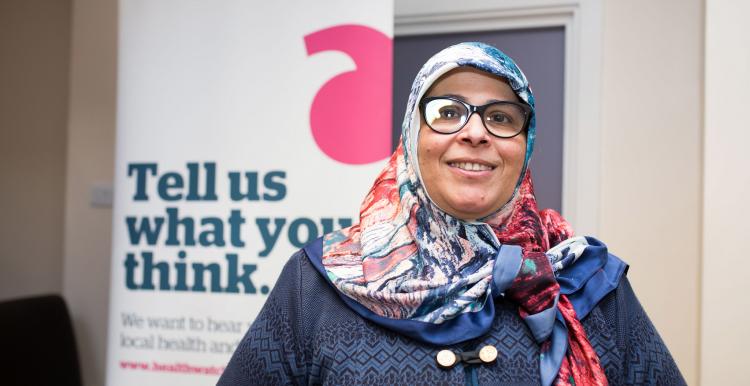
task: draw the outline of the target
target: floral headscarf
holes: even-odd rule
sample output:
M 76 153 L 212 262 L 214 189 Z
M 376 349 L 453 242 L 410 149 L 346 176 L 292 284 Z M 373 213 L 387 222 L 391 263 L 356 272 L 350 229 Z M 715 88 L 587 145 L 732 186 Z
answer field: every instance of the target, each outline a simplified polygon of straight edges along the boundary
M 369 320 L 423 342 L 442 345 L 452 344 L 481 336 L 489 330 L 494 318 L 494 298 L 502 296 L 518 305 L 519 313 L 540 345 L 540 370 L 543 383 L 606 384 L 606 378 L 569 301 L 561 292 L 555 276 L 555 270 L 575 261 L 586 247 L 586 239 L 576 238 L 563 244 L 563 249 L 544 253 L 573 235 L 571 227 L 558 213 L 551 210 L 538 211 L 528 166 L 536 132 L 533 95 L 523 74 L 514 61 L 497 49 L 482 43 L 462 43 L 445 49 L 429 59 L 417 76 L 412 87 L 402 128 L 401 142 L 361 205 L 359 224 L 324 236 L 322 263 L 327 278 L 350 307 Z M 469 66 L 505 79 L 518 97 L 533 109 L 526 135 L 526 153 L 523 167 L 511 199 L 496 212 L 478 221 L 467 222 L 447 214 L 431 201 L 421 178 L 417 160 L 418 134 L 420 127 L 419 102 L 433 83 L 453 68 Z

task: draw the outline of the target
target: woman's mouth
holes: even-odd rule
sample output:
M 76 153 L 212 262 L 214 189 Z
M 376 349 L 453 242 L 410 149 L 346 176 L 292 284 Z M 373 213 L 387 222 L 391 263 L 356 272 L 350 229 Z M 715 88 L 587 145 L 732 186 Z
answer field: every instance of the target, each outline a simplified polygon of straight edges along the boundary
M 494 169 L 495 167 L 490 165 L 474 162 L 448 162 L 449 166 L 457 168 L 462 170 L 469 171 L 489 171 Z

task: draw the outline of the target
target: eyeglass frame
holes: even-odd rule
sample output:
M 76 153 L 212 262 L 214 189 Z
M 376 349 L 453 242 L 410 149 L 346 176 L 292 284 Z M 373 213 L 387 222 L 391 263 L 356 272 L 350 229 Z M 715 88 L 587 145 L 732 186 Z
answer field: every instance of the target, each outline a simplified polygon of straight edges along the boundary
M 478 106 L 473 105 L 454 97 L 446 96 L 435 96 L 431 97 L 423 97 L 419 104 L 420 112 L 422 119 L 428 127 L 436 133 L 449 135 L 454 134 L 462 130 L 467 124 L 474 113 L 478 113 L 485 129 L 490 135 L 499 138 L 507 139 L 512 138 L 527 130 L 530 123 L 530 118 L 533 111 L 531 107 L 527 104 L 510 101 L 497 101 Z M 443 132 L 435 129 L 427 122 L 425 108 L 426 104 L 433 100 L 445 99 L 460 103 L 467 109 L 468 113 L 466 120 L 459 128 L 451 132 Z M 503 104 L 515 105 L 525 112 L 524 116 L 525 120 L 520 130 L 511 136 L 501 136 L 493 133 L 486 125 L 483 115 L 484 112 L 490 105 Z

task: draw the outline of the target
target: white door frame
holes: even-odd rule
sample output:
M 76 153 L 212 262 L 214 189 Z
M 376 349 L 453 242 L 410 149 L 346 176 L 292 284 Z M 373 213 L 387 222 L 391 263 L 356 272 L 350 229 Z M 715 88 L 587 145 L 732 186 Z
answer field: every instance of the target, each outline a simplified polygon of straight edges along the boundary
M 602 0 L 536 0 L 514 1 L 484 0 L 459 2 L 442 0 L 395 0 L 394 36 L 550 27 L 563 27 L 565 32 L 564 84 L 563 167 L 562 211 L 579 235 L 598 234 L 599 224 L 601 159 L 600 126 Z

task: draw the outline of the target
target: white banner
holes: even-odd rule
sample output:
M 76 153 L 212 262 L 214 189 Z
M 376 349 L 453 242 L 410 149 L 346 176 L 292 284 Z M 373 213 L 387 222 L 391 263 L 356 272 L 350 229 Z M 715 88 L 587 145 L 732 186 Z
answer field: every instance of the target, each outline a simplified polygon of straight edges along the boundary
M 359 204 L 391 151 L 391 83 L 393 4 L 389 1 L 354 2 L 341 0 L 299 1 L 252 1 L 120 0 L 119 92 L 107 385 L 205 385 L 214 383 L 243 335 L 261 307 L 288 257 L 311 239 L 356 221 Z

